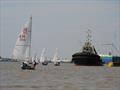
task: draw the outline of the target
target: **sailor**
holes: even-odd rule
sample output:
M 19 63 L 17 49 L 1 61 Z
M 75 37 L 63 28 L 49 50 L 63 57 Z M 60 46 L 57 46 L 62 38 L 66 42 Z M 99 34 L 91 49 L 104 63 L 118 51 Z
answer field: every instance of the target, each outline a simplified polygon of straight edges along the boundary
M 33 67 L 34 67 L 38 64 L 37 63 L 34 59 L 33 63 Z

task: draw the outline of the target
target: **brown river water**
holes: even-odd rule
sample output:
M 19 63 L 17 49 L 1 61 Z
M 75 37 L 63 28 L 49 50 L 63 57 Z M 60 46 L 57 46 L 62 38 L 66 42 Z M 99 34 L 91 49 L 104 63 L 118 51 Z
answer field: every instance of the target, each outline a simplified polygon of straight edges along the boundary
M 20 65 L 22 64 L 19 62 L 0 62 L 0 90 L 120 90 L 120 67 L 113 67 L 109 68 L 105 66 L 75 66 L 74 64 L 70 63 L 61 63 L 61 65 L 59 66 L 54 66 L 53 63 L 49 63 L 47 66 L 43 66 L 40 64 L 37 66 L 35 70 L 21 70 Z

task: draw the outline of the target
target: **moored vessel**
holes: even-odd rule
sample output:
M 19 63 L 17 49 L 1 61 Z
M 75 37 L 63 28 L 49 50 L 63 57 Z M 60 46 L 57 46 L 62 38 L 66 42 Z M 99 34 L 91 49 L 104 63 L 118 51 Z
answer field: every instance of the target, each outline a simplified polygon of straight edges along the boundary
M 101 66 L 102 64 L 102 60 L 101 60 L 99 55 L 97 53 L 95 48 L 92 44 L 90 39 L 91 37 L 90 32 L 92 31 L 88 30 L 87 39 L 83 47 L 81 52 L 76 53 L 72 55 L 72 62 L 76 65 L 83 65 L 87 66 L 85 65 L 90 66 Z

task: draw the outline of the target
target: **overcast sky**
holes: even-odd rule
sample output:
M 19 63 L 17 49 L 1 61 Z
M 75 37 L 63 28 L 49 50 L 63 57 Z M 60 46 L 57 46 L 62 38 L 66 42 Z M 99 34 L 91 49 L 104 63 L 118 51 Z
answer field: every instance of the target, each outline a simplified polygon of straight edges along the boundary
M 107 53 L 112 50 L 115 55 L 117 53 L 116 52 L 112 46 L 106 46 L 102 44 L 112 43 L 118 48 L 120 48 L 120 0 L 0 0 L 0 54 L 4 57 L 10 57 L 12 54 L 13 49 L 15 45 L 17 38 L 21 28 L 29 18 L 31 14 L 33 18 L 32 37 L 32 53 L 33 55 L 36 51 L 39 57 L 40 56 L 42 49 L 45 48 L 47 49 L 46 54 L 50 59 L 51 56 L 52 58 L 56 47 L 59 51 L 59 55 L 64 58 L 71 58 L 72 54 L 78 51 L 80 51 L 86 39 L 86 32 L 89 28 L 92 32 L 92 41 L 95 46 L 98 53 Z

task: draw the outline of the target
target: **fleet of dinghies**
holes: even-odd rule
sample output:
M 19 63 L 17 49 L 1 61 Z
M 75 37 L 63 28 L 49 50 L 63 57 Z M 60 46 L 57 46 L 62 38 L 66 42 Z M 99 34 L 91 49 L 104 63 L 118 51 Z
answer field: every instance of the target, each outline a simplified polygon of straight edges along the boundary
M 40 58 L 38 60 L 36 53 L 34 57 L 31 57 L 31 41 L 32 25 L 32 15 L 29 19 L 29 21 L 25 23 L 25 24 L 22 28 L 20 34 L 19 33 L 18 38 L 16 42 L 15 47 L 12 54 L 12 59 L 18 61 L 22 61 L 21 68 L 21 69 L 26 70 L 34 70 L 37 64 L 42 63 L 42 65 L 48 65 L 49 62 L 51 62 L 55 65 L 53 66 L 60 66 L 60 63 L 63 62 L 72 62 L 71 60 L 67 59 L 60 59 L 60 57 L 58 55 L 58 51 L 57 47 L 54 55 L 52 59 L 48 61 L 46 57 L 45 56 L 46 48 L 43 48 Z M 119 61 L 118 59 L 117 61 Z
M 25 24 L 21 30 L 20 35 L 19 33 L 18 38 L 16 42 L 14 50 L 13 49 L 12 59 L 19 61 L 22 61 L 21 69 L 25 70 L 28 69 L 33 69 L 31 70 L 35 69 L 36 65 L 40 63 L 42 63 L 42 65 L 48 65 L 48 61 L 44 55 L 46 50 L 45 48 L 43 49 L 41 55 L 40 59 L 37 58 L 37 55 L 36 55 L 33 57 L 31 57 L 31 41 L 32 25 L 32 16 L 28 19 L 30 20 L 26 23 Z M 56 51 L 52 60 L 50 61 L 53 62 L 55 66 L 59 66 L 60 65 L 60 61 L 58 57 L 58 49 L 56 49 Z

